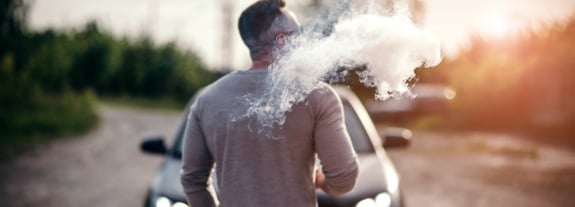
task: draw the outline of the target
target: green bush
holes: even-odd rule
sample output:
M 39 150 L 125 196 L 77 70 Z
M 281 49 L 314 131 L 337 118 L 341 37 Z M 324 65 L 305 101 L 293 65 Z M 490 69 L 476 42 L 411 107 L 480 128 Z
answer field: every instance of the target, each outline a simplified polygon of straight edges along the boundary
M 57 95 L 49 95 L 37 88 L 29 86 L 20 82 L 8 81 L 4 80 L 0 89 L 0 131 L 0 158 L 10 156 L 24 148 L 33 145 L 45 142 L 57 137 L 68 136 L 82 133 L 90 129 L 96 124 L 98 119 L 93 105 L 95 97 L 92 92 L 86 92 L 82 94 L 76 94 L 70 91 Z
M 198 89 L 214 80 L 216 76 L 205 67 L 194 53 L 177 47 L 175 43 L 157 45 L 148 37 L 133 40 L 118 38 L 107 32 L 101 30 L 95 22 L 90 22 L 82 30 L 60 31 L 51 30 L 13 34 L 0 34 L 0 108 L 0 149 L 5 151 L 14 146 L 40 142 L 58 137 L 81 133 L 93 127 L 97 121 L 94 103 L 96 95 L 108 97 L 121 97 L 125 100 L 146 100 L 183 106 Z
M 538 128 L 565 134 L 575 134 L 572 123 L 575 118 L 575 97 L 571 94 L 575 86 L 575 29 L 575 16 L 563 22 L 554 24 L 535 30 L 510 35 L 502 40 L 491 40 L 479 37 L 472 38 L 469 48 L 461 52 L 457 57 L 443 61 L 440 65 L 433 69 L 420 72 L 421 81 L 438 82 L 449 85 L 457 91 L 457 96 L 451 105 L 451 116 L 449 122 L 452 128 L 480 130 L 517 130 L 529 133 L 533 133 Z
M 25 106 L 17 107 L 13 107 L 8 111 L 3 111 L 3 115 L 1 119 L 0 137 L 9 142 L 25 142 L 40 136 L 44 136 L 48 137 L 74 134 L 88 130 L 96 123 L 97 117 L 92 104 L 92 98 L 87 94 L 78 95 L 68 92 L 64 94 L 55 96 L 39 94 L 31 99 Z M 13 139 L 18 137 L 18 140 Z

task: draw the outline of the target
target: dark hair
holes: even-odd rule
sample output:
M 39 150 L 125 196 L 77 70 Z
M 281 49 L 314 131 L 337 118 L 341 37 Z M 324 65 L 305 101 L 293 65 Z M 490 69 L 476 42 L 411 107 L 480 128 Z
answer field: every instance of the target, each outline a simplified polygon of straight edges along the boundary
M 284 13 L 280 10 L 286 6 L 285 0 L 259 0 L 244 10 L 240 16 L 238 24 L 240 35 L 243 41 L 249 49 L 252 58 L 257 58 L 265 54 L 268 48 L 264 47 L 272 40 L 262 39 L 263 34 L 269 30 L 275 19 Z

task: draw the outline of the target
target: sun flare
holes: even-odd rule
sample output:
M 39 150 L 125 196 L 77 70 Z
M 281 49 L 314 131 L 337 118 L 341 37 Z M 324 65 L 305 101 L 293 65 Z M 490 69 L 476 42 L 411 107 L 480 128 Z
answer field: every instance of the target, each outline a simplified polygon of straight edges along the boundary
M 484 16 L 481 20 L 479 24 L 480 32 L 485 35 L 492 38 L 502 38 L 510 34 L 513 29 L 513 25 L 508 16 L 507 16 L 502 13 L 498 13 L 494 12 Z

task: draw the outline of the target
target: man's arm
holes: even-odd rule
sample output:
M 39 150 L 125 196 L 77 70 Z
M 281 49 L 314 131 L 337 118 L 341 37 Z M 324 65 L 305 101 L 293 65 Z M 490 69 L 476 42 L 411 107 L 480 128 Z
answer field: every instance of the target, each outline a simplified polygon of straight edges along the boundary
M 325 175 L 325 180 L 321 188 L 330 195 L 341 195 L 353 189 L 358 175 L 358 164 L 357 157 L 353 149 L 345 124 L 343 117 L 343 108 L 339 98 L 330 86 L 315 95 L 315 102 L 316 124 L 314 133 L 315 143 L 315 148 L 322 165 L 322 170 Z
M 183 143 L 182 156 L 182 160 L 183 164 L 181 174 L 181 182 L 189 204 L 191 206 L 202 206 L 211 207 L 215 206 L 214 199 L 208 190 L 208 179 L 213 166 L 213 160 L 205 141 L 205 137 L 200 125 L 196 112 L 197 105 L 197 101 L 191 108 L 187 120 Z

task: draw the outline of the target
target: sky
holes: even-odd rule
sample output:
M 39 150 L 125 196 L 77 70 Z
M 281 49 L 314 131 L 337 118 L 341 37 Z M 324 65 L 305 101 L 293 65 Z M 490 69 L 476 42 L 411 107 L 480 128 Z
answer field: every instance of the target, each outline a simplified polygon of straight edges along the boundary
M 158 42 L 176 41 L 181 47 L 195 51 L 210 68 L 219 68 L 222 61 L 222 41 L 223 21 L 220 4 L 222 0 L 56 0 L 35 0 L 32 5 L 30 17 L 30 28 L 37 30 L 45 29 L 50 27 L 67 29 L 80 27 L 90 20 L 96 20 L 104 28 L 120 36 L 137 37 L 147 33 Z M 454 57 L 460 49 L 467 47 L 469 35 L 478 34 L 488 38 L 503 38 L 512 31 L 541 23 L 547 23 L 562 20 L 575 14 L 575 0 L 421 0 L 425 7 L 425 19 L 423 23 L 424 28 L 436 34 L 441 40 L 444 53 L 447 57 Z M 242 43 L 235 26 L 240 12 L 254 1 L 250 0 L 229 0 L 234 3 L 231 17 L 233 18 L 232 41 L 231 47 L 232 51 L 231 64 L 232 68 L 241 69 L 249 67 L 250 61 L 248 51 Z M 304 4 L 306 0 L 287 0 L 288 8 L 296 10 Z

